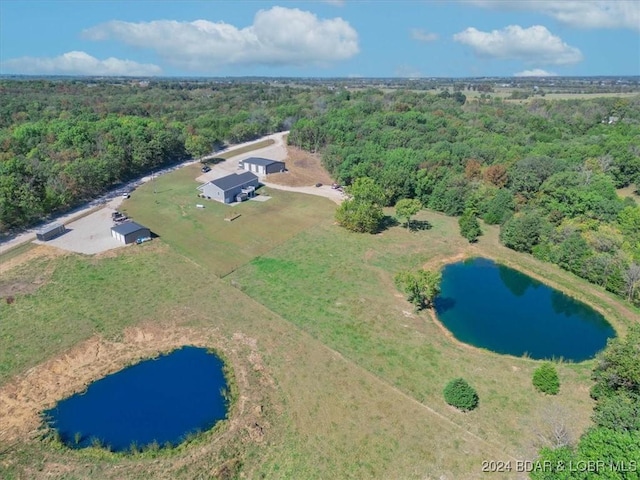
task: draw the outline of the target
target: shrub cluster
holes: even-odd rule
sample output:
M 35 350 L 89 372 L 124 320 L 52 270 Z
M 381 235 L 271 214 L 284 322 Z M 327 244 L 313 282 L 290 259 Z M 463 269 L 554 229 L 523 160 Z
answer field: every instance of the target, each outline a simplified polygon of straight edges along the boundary
M 447 403 L 463 411 L 469 411 L 475 409 L 479 402 L 479 398 L 475 390 L 462 378 L 456 378 L 458 379 L 451 380 L 444 389 L 444 398 Z
M 555 395 L 559 392 L 560 384 L 558 375 L 553 363 L 545 363 L 535 370 L 533 377 L 533 385 L 541 392 L 552 395 Z

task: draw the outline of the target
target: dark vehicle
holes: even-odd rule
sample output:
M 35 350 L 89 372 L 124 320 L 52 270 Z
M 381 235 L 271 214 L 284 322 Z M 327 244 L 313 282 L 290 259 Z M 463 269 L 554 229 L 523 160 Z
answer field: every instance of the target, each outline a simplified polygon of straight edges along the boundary
M 322 187 L 323 184 L 318 182 L 318 183 L 315 184 L 315 187 Z
M 208 166 L 206 165 L 201 168 L 201 171 L 204 173 L 210 172 L 209 171 L 212 169 Z

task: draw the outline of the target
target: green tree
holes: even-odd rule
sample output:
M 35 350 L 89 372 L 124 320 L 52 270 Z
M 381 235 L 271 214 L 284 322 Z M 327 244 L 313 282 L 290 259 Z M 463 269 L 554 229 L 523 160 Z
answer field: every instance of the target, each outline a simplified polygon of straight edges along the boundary
M 559 391 L 560 385 L 559 378 L 555 367 L 552 363 L 546 362 L 535 370 L 533 376 L 533 385 L 541 392 L 552 395 L 556 395 Z
M 373 205 L 363 202 L 359 202 L 354 199 L 347 199 L 336 209 L 335 218 L 338 224 L 351 231 L 362 233 L 377 233 L 380 229 L 381 224 L 384 217 L 382 207 Z
M 640 396 L 640 325 L 633 324 L 625 337 L 618 337 L 609 340 L 606 349 L 599 354 L 597 364 L 593 373 L 593 378 L 596 382 L 591 391 L 592 397 L 596 399 L 623 391 Z
M 478 406 L 479 398 L 476 391 L 462 378 L 457 378 L 450 381 L 446 386 L 443 393 L 446 402 L 458 409 L 464 411 L 469 411 L 474 409 Z
M 515 250 L 530 253 L 539 240 L 543 227 L 543 222 L 539 212 L 531 211 L 519 215 L 515 215 L 502 225 L 500 232 L 500 240 L 506 246 Z
M 406 219 L 406 224 L 407 228 L 410 228 L 411 217 L 416 214 L 421 210 L 422 206 L 419 200 L 413 199 L 402 199 L 397 202 L 395 207 L 397 216 Z
M 485 212 L 482 219 L 488 224 L 492 225 L 504 223 L 513 213 L 515 206 L 513 199 L 513 196 L 509 190 L 505 189 L 500 189 L 485 205 Z
M 335 217 L 337 222 L 343 227 L 355 232 L 370 233 L 375 233 L 379 231 L 384 217 L 383 208 L 385 197 L 383 190 L 370 178 L 366 177 L 362 177 L 357 179 L 345 192 L 351 197 L 344 201 L 336 211 Z
M 465 238 L 471 243 L 475 242 L 482 233 L 479 223 L 473 210 L 467 209 L 459 219 L 460 234 Z
M 407 298 L 415 307 L 417 311 L 431 306 L 433 301 L 440 291 L 441 273 L 425 270 L 419 270 L 417 271 L 401 271 L 395 277 L 395 282 L 399 289 L 405 292 Z
M 640 431 L 640 395 L 622 391 L 610 396 L 601 397 L 594 407 L 594 411 L 592 419 L 596 425 L 618 431 Z
M 185 148 L 190 155 L 194 158 L 199 158 L 204 156 L 212 152 L 213 146 L 209 140 L 203 136 L 199 135 L 188 135 L 185 141 Z

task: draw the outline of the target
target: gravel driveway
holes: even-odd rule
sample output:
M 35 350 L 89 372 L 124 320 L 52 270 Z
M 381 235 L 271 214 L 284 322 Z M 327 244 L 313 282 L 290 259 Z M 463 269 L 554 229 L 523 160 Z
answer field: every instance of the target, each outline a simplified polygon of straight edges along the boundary
M 200 161 L 201 160 L 190 160 L 181 164 L 155 172 L 110 192 L 86 205 L 68 214 L 58 217 L 49 223 L 64 223 L 68 232 L 56 238 L 45 242 L 37 241 L 34 228 L 0 243 L 0 253 L 22 243 L 33 241 L 34 243 L 51 245 L 64 250 L 86 254 L 94 254 L 125 246 L 111 236 L 112 219 L 110 214 L 117 209 L 123 201 L 122 193 L 134 190 L 138 186 L 149 181 L 154 177 Z M 242 160 L 255 156 L 279 160 L 287 160 L 287 147 L 283 139 L 288 132 L 281 132 L 216 152 L 204 158 L 213 158 L 224 152 L 229 152 L 268 139 L 273 139 L 275 143 L 266 147 L 237 155 L 212 167 L 211 171 L 197 177 L 196 181 L 203 183 L 233 173 L 239 172 L 238 163 Z M 262 183 L 270 188 L 326 197 L 340 204 L 344 197 L 342 193 L 325 185 L 321 187 L 292 187 L 269 183 L 261 178 Z M 87 212 L 101 205 L 105 206 L 86 216 Z

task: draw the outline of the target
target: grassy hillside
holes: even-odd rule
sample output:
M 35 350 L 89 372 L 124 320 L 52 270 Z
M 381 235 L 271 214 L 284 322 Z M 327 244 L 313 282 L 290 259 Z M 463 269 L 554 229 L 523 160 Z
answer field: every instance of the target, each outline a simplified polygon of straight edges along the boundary
M 208 345 L 221 351 L 230 364 L 239 393 L 230 418 L 220 429 L 176 450 L 127 458 L 96 452 L 70 451 L 42 441 L 34 433 L 15 436 L 6 419 L 0 418 L 0 477 L 5 478 L 329 478 L 489 478 L 482 471 L 482 460 L 531 459 L 552 413 L 563 416 L 576 438 L 589 421 L 591 402 L 588 393 L 591 363 L 558 365 L 562 386 L 560 395 L 553 399 L 534 393 L 530 375 L 540 362 L 496 354 L 459 344 L 428 313 L 416 314 L 392 284 L 393 274 L 401 268 L 439 265 L 447 259 L 470 254 L 487 255 L 524 270 L 592 304 L 604 312 L 618 330 L 639 317 L 605 293 L 559 269 L 501 247 L 493 228 L 472 248 L 458 235 L 456 219 L 425 211 L 418 216 L 432 228 L 413 233 L 397 226 L 375 236 L 349 234 L 333 224 L 334 203 L 322 198 L 271 191 L 272 200 L 231 207 L 207 201 L 205 209 L 196 209 L 196 167 L 164 176 L 136 191 L 126 207 L 129 214 L 161 236 L 152 242 L 93 257 L 77 255 L 36 256 L 6 272 L 9 282 L 29 282 L 39 275 L 39 288 L 17 296 L 13 305 L 0 304 L 0 407 L 15 405 L 17 399 L 33 407 L 55 400 L 55 382 L 83 390 L 80 371 L 116 361 L 98 353 L 74 365 L 75 352 L 89 350 L 87 345 L 108 348 L 129 359 L 172 341 Z M 445 405 L 441 392 L 448 379 L 462 375 L 479 391 L 480 407 L 464 415 Z M 223 220 L 231 210 L 242 215 L 231 223 Z M 490 478 L 515 478 L 513 472 Z M 56 369 L 63 360 L 68 369 Z

